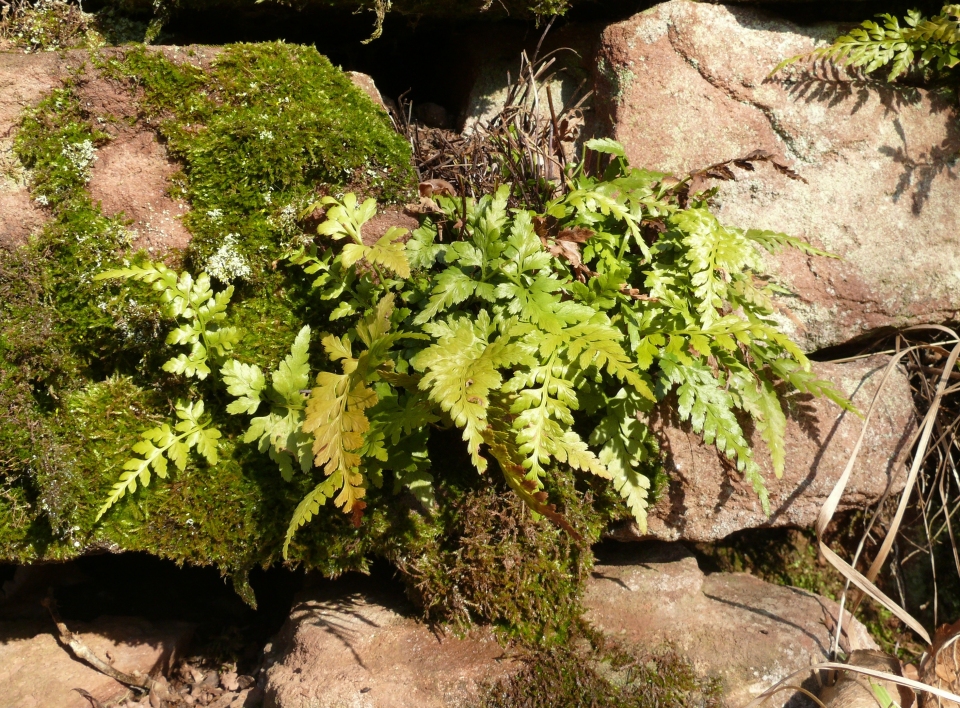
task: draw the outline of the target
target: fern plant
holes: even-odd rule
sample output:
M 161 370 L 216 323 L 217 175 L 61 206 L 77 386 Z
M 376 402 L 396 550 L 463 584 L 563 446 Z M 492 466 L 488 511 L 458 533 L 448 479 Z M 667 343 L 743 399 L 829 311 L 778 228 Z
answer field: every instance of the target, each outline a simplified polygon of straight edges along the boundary
M 152 284 L 153 289 L 158 292 L 165 317 L 178 321 L 179 325 L 166 336 L 166 344 L 190 346 L 189 351 L 171 358 L 162 367 L 164 371 L 204 380 L 211 372 L 208 359 L 220 360 L 235 347 L 240 338 L 240 332 L 234 327 L 220 325 L 226 317 L 226 310 L 234 291 L 233 285 L 218 293 L 212 291 L 210 277 L 204 272 L 195 279 L 187 272 L 179 274 L 162 264 L 148 262 L 143 265 L 105 271 L 95 276 L 94 280 L 117 279 L 132 279 Z
M 775 383 L 851 406 L 831 384 L 816 379 L 804 354 L 775 325 L 774 287 L 763 277 L 760 249 L 798 248 L 815 257 L 829 255 L 785 234 L 727 228 L 710 213 L 706 195 L 688 195 L 661 174 L 629 168 L 620 144 L 597 140 L 587 145 L 611 160 L 602 178 L 571 170 L 566 194 L 551 201 L 543 213 L 509 207 L 509 185 L 477 200 L 440 196 L 414 233 L 392 228 L 370 246 L 363 240 L 363 227 L 377 212 L 373 200 L 323 198 L 317 205 L 327 210 L 316 239 L 287 257 L 307 277 L 341 333 L 321 337 L 323 357 L 310 353 L 311 328 L 305 326 L 270 381 L 258 366 L 229 359 L 220 367 L 220 380 L 233 399 L 227 413 L 252 417 L 243 439 L 268 453 L 288 481 L 296 471 L 314 477 L 314 487 L 295 509 L 282 547 L 285 558 L 297 530 L 312 519 L 329 500 L 360 524 L 369 487 L 381 487 L 391 474 L 395 491 L 407 487 L 429 507 L 438 470 L 431 467 L 427 443 L 431 428 L 459 429 L 474 468 L 486 474 L 494 460 L 508 484 L 533 511 L 578 534 L 550 502 L 547 481 L 557 465 L 610 481 L 640 525 L 645 528 L 649 489 L 660 451 L 647 421 L 654 406 L 675 404 L 677 415 L 736 464 L 768 508 L 765 484 L 738 416 L 748 416 L 771 451 L 776 475 L 783 473 L 785 417 Z M 188 277 L 151 266 L 108 273 L 102 277 L 138 277 L 179 299 L 171 312 L 197 311 Z M 206 332 L 209 320 L 196 321 L 193 331 Z
M 823 59 L 844 67 L 851 66 L 869 74 L 883 67 L 889 67 L 887 81 L 893 81 L 914 67 L 934 66 L 937 71 L 954 68 L 960 61 L 960 4 L 943 5 L 941 13 L 927 20 L 918 10 L 909 11 L 902 21 L 890 14 L 879 14 L 880 22 L 868 20 L 847 34 L 839 37 L 831 44 L 806 54 L 788 58 L 776 67 L 773 74 L 788 65 L 804 59 L 815 60 Z
M 232 285 L 220 293 L 212 292 L 209 275 L 202 273 L 195 279 L 188 273 L 178 274 L 163 264 L 147 262 L 141 265 L 106 271 L 96 275 L 94 280 L 129 279 L 150 283 L 159 296 L 163 315 L 178 322 L 178 326 L 166 336 L 167 345 L 187 345 L 191 350 L 173 357 L 163 364 L 162 370 L 203 380 L 211 373 L 208 360 L 221 358 L 238 343 L 241 334 L 236 328 L 220 325 L 226 317 L 226 310 L 233 293 Z M 185 470 L 189 451 L 194 448 L 212 467 L 218 462 L 217 441 L 222 435 L 205 413 L 203 399 L 190 402 L 178 401 L 174 407 L 178 420 L 172 428 L 167 422 L 142 432 L 140 441 L 132 447 L 136 455 L 123 464 L 124 472 L 97 513 L 97 520 L 126 494 L 151 484 L 151 471 L 162 479 L 168 476 L 168 459 L 181 471 Z
M 131 448 L 138 456 L 128 460 L 123 464 L 124 471 L 96 516 L 97 521 L 112 506 L 126 494 L 135 492 L 139 486 L 146 487 L 151 483 L 151 471 L 162 479 L 168 476 L 168 459 L 180 471 L 185 470 L 189 453 L 192 448 L 212 467 L 218 462 L 217 442 L 221 436 L 220 431 L 210 425 L 210 416 L 204 414 L 204 404 L 202 400 L 188 403 L 180 401 L 176 405 L 176 415 L 179 420 L 172 429 L 167 423 L 144 431 L 139 442 Z

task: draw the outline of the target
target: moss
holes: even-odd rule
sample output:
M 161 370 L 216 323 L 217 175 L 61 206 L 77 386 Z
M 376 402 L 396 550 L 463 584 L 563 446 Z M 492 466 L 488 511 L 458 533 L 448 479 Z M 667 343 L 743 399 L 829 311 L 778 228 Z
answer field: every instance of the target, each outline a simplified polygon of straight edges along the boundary
M 0 49 L 18 48 L 27 53 L 41 51 L 52 51 L 64 49 L 97 47 L 104 45 L 104 39 L 97 30 L 94 16 L 84 12 L 79 6 L 60 0 L 40 0 L 34 3 L 24 2 L 14 2 L 5 6 L 3 17 L 0 21 Z
M 289 209 L 320 189 L 335 189 L 362 179 L 368 190 L 386 199 L 404 197 L 413 180 L 406 143 L 392 131 L 388 118 L 315 50 L 280 44 L 231 46 L 206 68 L 176 63 L 140 48 L 106 58 L 95 58 L 23 117 L 15 144 L 17 155 L 30 172 L 32 194 L 53 216 L 41 235 L 20 249 L 0 251 L 0 403 L 5 411 L 0 433 L 0 550 L 8 560 L 63 559 L 97 547 L 145 551 L 181 562 L 216 565 L 228 573 L 275 562 L 291 510 L 307 490 L 308 479 L 283 484 L 272 462 L 241 441 L 239 423 L 223 412 L 224 392 L 156 373 L 172 352 L 162 341 L 171 324 L 160 319 L 154 293 L 142 284 L 106 285 L 92 280 L 95 273 L 119 265 L 130 245 L 124 217 L 105 218 L 85 187 L 98 150 L 109 138 L 95 127 L 112 116 L 91 115 L 80 103 L 79 89 L 95 68 L 140 94 L 143 114 L 183 165 L 178 188 L 192 206 L 194 242 L 186 254 L 167 256 L 202 267 L 227 233 L 234 232 L 253 275 L 238 285 L 230 315 L 246 335 L 236 353 L 239 358 L 272 368 L 286 352 L 303 321 L 325 325 L 326 313 L 310 306 L 305 293 L 272 265 L 286 247 L 294 222 Z M 193 460 L 183 472 L 129 496 L 97 525 L 95 515 L 142 430 L 171 418 L 174 399 L 206 397 L 224 434 L 216 470 Z M 404 512 L 389 512 L 358 532 L 337 515 L 305 536 L 321 549 L 300 555 L 330 574 L 363 567 L 382 535 L 403 523 Z M 270 149 L 264 150 L 262 132 L 275 131 Z
M 156 131 L 181 167 L 170 189 L 191 204 L 185 222 L 194 237 L 186 252 L 165 254 L 168 263 L 198 272 L 227 244 L 249 269 L 237 279 L 227 318 L 245 334 L 232 356 L 270 371 L 276 366 L 305 322 L 318 332 L 338 329 L 328 320 L 332 305 L 320 300 L 277 260 L 301 233 L 296 215 L 320 192 L 359 189 L 384 201 L 405 199 L 414 182 L 407 143 L 394 133 L 386 115 L 313 49 L 276 44 L 229 46 L 212 61 L 180 53 L 176 60 L 144 47 L 97 56 L 24 118 L 15 144 L 19 158 L 31 171 L 33 197 L 45 202 L 53 219 L 37 239 L 15 252 L 0 252 L 0 281 L 7 317 L 0 331 L 0 400 L 13 424 L 0 431 L 0 461 L 5 485 L 0 491 L 0 554 L 11 560 L 64 559 L 95 549 L 142 551 L 183 564 L 213 565 L 234 576 L 239 591 L 250 600 L 245 578 L 250 568 L 277 563 L 292 510 L 317 481 L 304 474 L 284 483 L 273 461 L 242 440 L 246 421 L 225 412 L 229 397 L 213 378 L 201 382 L 164 374 L 159 367 L 176 351 L 163 342 L 173 324 L 160 318 L 155 293 L 144 284 L 94 282 L 95 273 L 147 255 L 131 253 L 124 217 L 105 218 L 86 190 L 91 162 L 109 138 L 95 129 L 101 116 L 87 113 L 78 95 L 92 71 L 127 88 L 138 99 L 141 122 Z M 579 589 L 593 561 L 589 548 L 610 516 L 623 514 L 623 503 L 608 486 L 555 472 L 548 493 L 585 539 L 577 540 L 544 520 L 535 520 L 496 473 L 481 479 L 469 464 L 457 433 L 433 431 L 430 459 L 445 468 L 435 511 L 428 513 L 410 494 L 392 494 L 391 484 L 368 490 L 368 509 L 360 527 L 330 506 L 295 536 L 290 560 L 333 577 L 347 570 L 366 570 L 373 556 L 392 560 L 430 619 L 462 626 L 473 621 L 491 622 L 526 645 L 563 643 L 577 627 Z M 177 399 L 203 400 L 222 436 L 215 468 L 191 455 L 185 468 L 127 495 L 98 522 L 97 513 L 144 430 L 172 420 Z
M 723 706 L 721 681 L 700 676 L 686 659 L 667 646 L 651 653 L 647 647 L 632 647 L 606 641 L 587 628 L 581 628 L 575 640 L 566 645 L 533 652 L 522 657 L 523 668 L 510 678 L 488 687 L 476 708 L 553 708 L 557 706 L 602 706 L 606 708 L 683 708 L 687 706 Z
M 415 552 L 395 558 L 410 587 L 412 596 L 430 620 L 450 623 L 463 629 L 473 622 L 491 623 L 503 630 L 506 636 L 529 645 L 566 641 L 581 614 L 580 589 L 594 562 L 589 544 L 598 538 L 603 520 L 592 509 L 589 492 L 585 495 L 576 492 L 573 478 L 556 471 L 550 476 L 557 481 L 553 496 L 567 512 L 569 521 L 586 536 L 580 541 L 546 520 L 536 520 L 515 494 L 487 479 L 483 487 L 456 495 L 456 488 L 444 490 L 450 498 L 443 500 L 439 527 L 444 533 L 420 540 Z

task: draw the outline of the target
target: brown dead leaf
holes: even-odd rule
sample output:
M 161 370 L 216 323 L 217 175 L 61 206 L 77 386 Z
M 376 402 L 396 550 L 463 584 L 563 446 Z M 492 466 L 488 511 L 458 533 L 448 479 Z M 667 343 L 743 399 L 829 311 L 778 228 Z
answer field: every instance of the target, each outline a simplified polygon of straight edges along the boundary
M 585 243 L 588 239 L 594 235 L 594 231 L 590 229 L 582 227 L 563 228 L 557 235 L 556 238 L 559 241 L 571 242 L 579 244 Z
M 579 268 L 583 266 L 578 243 L 568 241 L 548 241 L 544 244 L 547 251 L 555 257 L 566 260 L 575 268 Z
M 559 229 L 559 222 L 555 217 L 547 215 L 548 216 L 534 216 L 532 220 L 535 232 L 542 240 L 555 237 Z
M 419 185 L 419 193 L 422 198 L 428 198 L 434 196 L 456 196 L 456 191 L 452 184 L 446 180 L 437 178 L 423 181 Z
M 431 198 L 421 196 L 418 204 L 409 204 L 404 207 L 404 213 L 413 217 L 435 214 L 441 214 L 443 213 L 439 206 Z
M 806 182 L 804 178 L 785 162 L 782 158 L 767 151 L 758 149 L 744 156 L 721 162 L 691 173 L 689 194 L 695 194 L 702 191 L 709 180 L 716 180 L 729 181 L 737 179 L 736 173 L 732 170 L 731 165 L 746 171 L 755 171 L 757 162 L 768 162 L 777 171 L 791 179 Z

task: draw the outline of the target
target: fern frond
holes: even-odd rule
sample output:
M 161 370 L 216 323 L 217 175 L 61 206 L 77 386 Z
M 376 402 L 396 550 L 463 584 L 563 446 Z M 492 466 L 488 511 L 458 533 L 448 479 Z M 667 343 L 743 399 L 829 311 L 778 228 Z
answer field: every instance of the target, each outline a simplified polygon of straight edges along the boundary
M 424 372 L 420 385 L 462 431 L 474 465 L 481 472 L 486 470 L 487 462 L 480 454 L 480 446 L 483 441 L 483 431 L 486 427 L 490 392 L 500 387 L 502 379 L 499 369 L 509 366 L 523 356 L 520 348 L 510 342 L 509 333 L 492 338 L 496 333 L 486 312 L 482 310 L 475 322 L 465 316 L 442 324 L 427 325 L 425 329 L 437 339 L 436 343 L 420 352 L 411 362 L 415 369 Z
M 135 492 L 137 488 L 150 486 L 151 470 L 160 478 L 166 478 L 168 473 L 167 461 L 173 462 L 179 471 L 185 470 L 190 449 L 194 449 L 213 467 L 218 461 L 217 447 L 221 432 L 210 425 L 210 417 L 204 415 L 203 400 L 189 403 L 177 402 L 176 414 L 179 419 L 173 429 L 166 423 L 141 433 L 141 439 L 131 449 L 141 457 L 128 459 L 123 465 L 124 471 L 96 516 L 96 522 L 118 501 L 126 494 Z
M 209 362 L 211 355 L 221 358 L 231 351 L 241 339 L 241 333 L 235 327 L 224 327 L 219 324 L 226 318 L 226 310 L 235 289 L 232 285 L 217 294 L 212 291 L 210 277 L 204 272 L 195 279 L 187 271 L 178 275 L 161 263 L 147 263 L 145 265 L 106 271 L 95 276 L 96 280 L 126 278 L 151 283 L 159 293 L 165 316 L 172 319 L 185 318 L 189 320 L 168 333 L 165 342 L 170 345 L 190 346 L 189 352 L 180 354 L 167 361 L 162 368 L 169 372 L 204 379 L 211 373 Z
M 840 259 L 839 255 L 816 248 L 803 239 L 778 232 L 766 230 L 751 229 L 742 232 L 747 239 L 758 244 L 771 253 L 776 253 L 786 247 L 793 247 L 805 255 Z
M 754 458 L 753 453 L 734 414 L 734 403 L 730 394 L 707 366 L 694 359 L 682 362 L 668 353 L 661 360 L 662 375 L 669 383 L 677 385 L 678 413 L 681 420 L 689 421 L 694 432 L 701 434 L 706 444 L 715 444 L 718 450 L 728 457 L 744 475 L 745 480 L 751 484 L 760 499 L 764 513 L 769 514 L 769 497 L 759 467 Z
M 258 442 L 259 451 L 268 453 L 273 461 L 278 464 L 283 478 L 289 482 L 293 475 L 293 459 L 303 472 L 309 471 L 312 463 L 311 438 L 302 431 L 305 403 L 305 397 L 300 391 L 309 385 L 309 368 L 308 355 L 310 328 L 306 326 L 298 333 L 290 352 L 272 375 L 272 384 L 266 396 L 272 407 L 266 415 L 253 418 L 243 438 L 246 443 Z M 261 393 L 266 385 L 263 374 L 258 367 L 230 361 L 221 371 L 230 394 L 241 397 L 226 408 L 231 413 L 255 413 L 262 400 Z
M 593 321 L 583 323 L 566 329 L 559 338 L 562 342 L 556 338 L 544 337 L 544 344 L 548 347 L 563 343 L 568 357 L 579 360 L 579 367 L 584 370 L 593 365 L 629 384 L 636 392 L 652 401 L 656 400 L 648 378 L 641 372 L 637 370 L 637 365 L 625 352 L 619 342 L 622 337 L 619 331 L 603 321 L 606 318 L 597 318 Z M 540 351 L 544 350 L 543 344 Z
M 381 265 L 403 278 L 410 278 L 410 266 L 405 253 L 405 244 L 397 239 L 407 233 L 406 229 L 392 227 L 372 246 L 367 246 L 361 243 L 352 243 L 345 246 L 342 251 L 341 262 L 344 267 L 351 267 L 363 258 L 375 266 Z
M 659 448 L 649 429 L 638 417 L 641 412 L 650 408 L 650 402 L 629 393 L 626 389 L 620 389 L 616 396 L 606 400 L 606 414 L 590 436 L 590 443 L 602 446 L 599 459 L 607 468 L 612 476 L 614 487 L 627 504 L 642 533 L 646 531 L 647 521 L 648 495 L 651 481 L 638 469 L 654 460 Z
M 319 225 L 317 229 L 318 234 L 328 236 L 336 240 L 349 236 L 356 244 L 362 244 L 362 226 L 376 214 L 376 201 L 371 198 L 358 205 L 356 194 L 347 193 L 341 202 L 332 197 L 324 197 L 303 212 L 307 215 L 319 206 L 327 206 L 326 220 Z
M 289 546 L 298 529 L 311 521 L 313 517 L 319 513 L 319 507 L 325 504 L 326 500 L 332 497 L 341 481 L 338 475 L 333 475 L 321 482 L 299 503 L 295 510 L 287 529 L 282 550 L 282 555 L 285 560 L 289 559 Z
M 746 237 L 738 230 L 724 228 L 712 213 L 704 208 L 691 208 L 675 213 L 670 221 L 684 233 L 682 242 L 686 248 L 683 256 L 690 266 L 690 279 L 697 302 L 696 308 L 701 318 L 702 326 L 708 327 L 720 318 L 720 312 L 728 296 L 728 286 L 731 274 L 738 273 L 749 267 L 759 269 L 757 256 Z
M 783 475 L 786 459 L 785 437 L 787 420 L 778 396 L 771 383 L 759 372 L 749 372 L 745 368 L 730 373 L 731 386 L 739 396 L 742 409 L 750 415 L 757 431 L 766 444 L 770 454 L 775 475 L 780 479 Z
M 491 418 L 492 424 L 483 431 L 483 437 L 491 456 L 497 461 L 506 481 L 518 496 L 534 513 L 534 517 L 545 516 L 576 539 L 583 542 L 583 538 L 562 514 L 558 513 L 554 505 L 548 503 L 548 495 L 539 488 L 536 482 L 527 478 L 519 453 L 512 440 L 512 432 L 506 422 L 509 418 L 506 411 L 494 405 Z
M 785 358 L 780 358 L 770 363 L 771 368 L 778 377 L 787 382 L 799 393 L 809 394 L 818 397 L 824 397 L 834 402 L 843 409 L 862 417 L 862 413 L 835 385 L 828 381 L 818 379 L 814 373 L 793 360 Z
M 523 467 L 528 470 L 527 477 L 539 486 L 544 465 L 552 458 L 573 468 L 609 479 L 610 474 L 596 456 L 570 427 L 574 421 L 572 410 L 579 407 L 573 382 L 567 378 L 568 366 L 563 363 L 558 349 L 550 356 L 545 364 L 517 372 L 502 388 L 503 393 L 517 392 L 509 413 L 515 416 L 513 423 L 519 453 L 524 456 Z

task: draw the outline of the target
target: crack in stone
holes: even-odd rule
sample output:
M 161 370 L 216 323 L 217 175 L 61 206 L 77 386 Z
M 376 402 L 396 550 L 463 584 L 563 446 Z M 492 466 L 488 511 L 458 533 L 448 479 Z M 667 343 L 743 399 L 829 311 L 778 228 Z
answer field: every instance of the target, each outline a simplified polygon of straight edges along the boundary
M 797 161 L 804 162 L 796 145 L 796 139 L 780 125 L 779 121 L 770 109 L 738 95 L 728 87 L 714 79 L 711 75 L 702 68 L 699 61 L 685 52 L 678 43 L 679 29 L 671 22 L 668 28 L 667 36 L 673 51 L 698 72 L 702 79 L 731 99 L 741 104 L 757 110 L 764 116 L 773 132 L 783 144 L 785 148 L 786 156 Z

